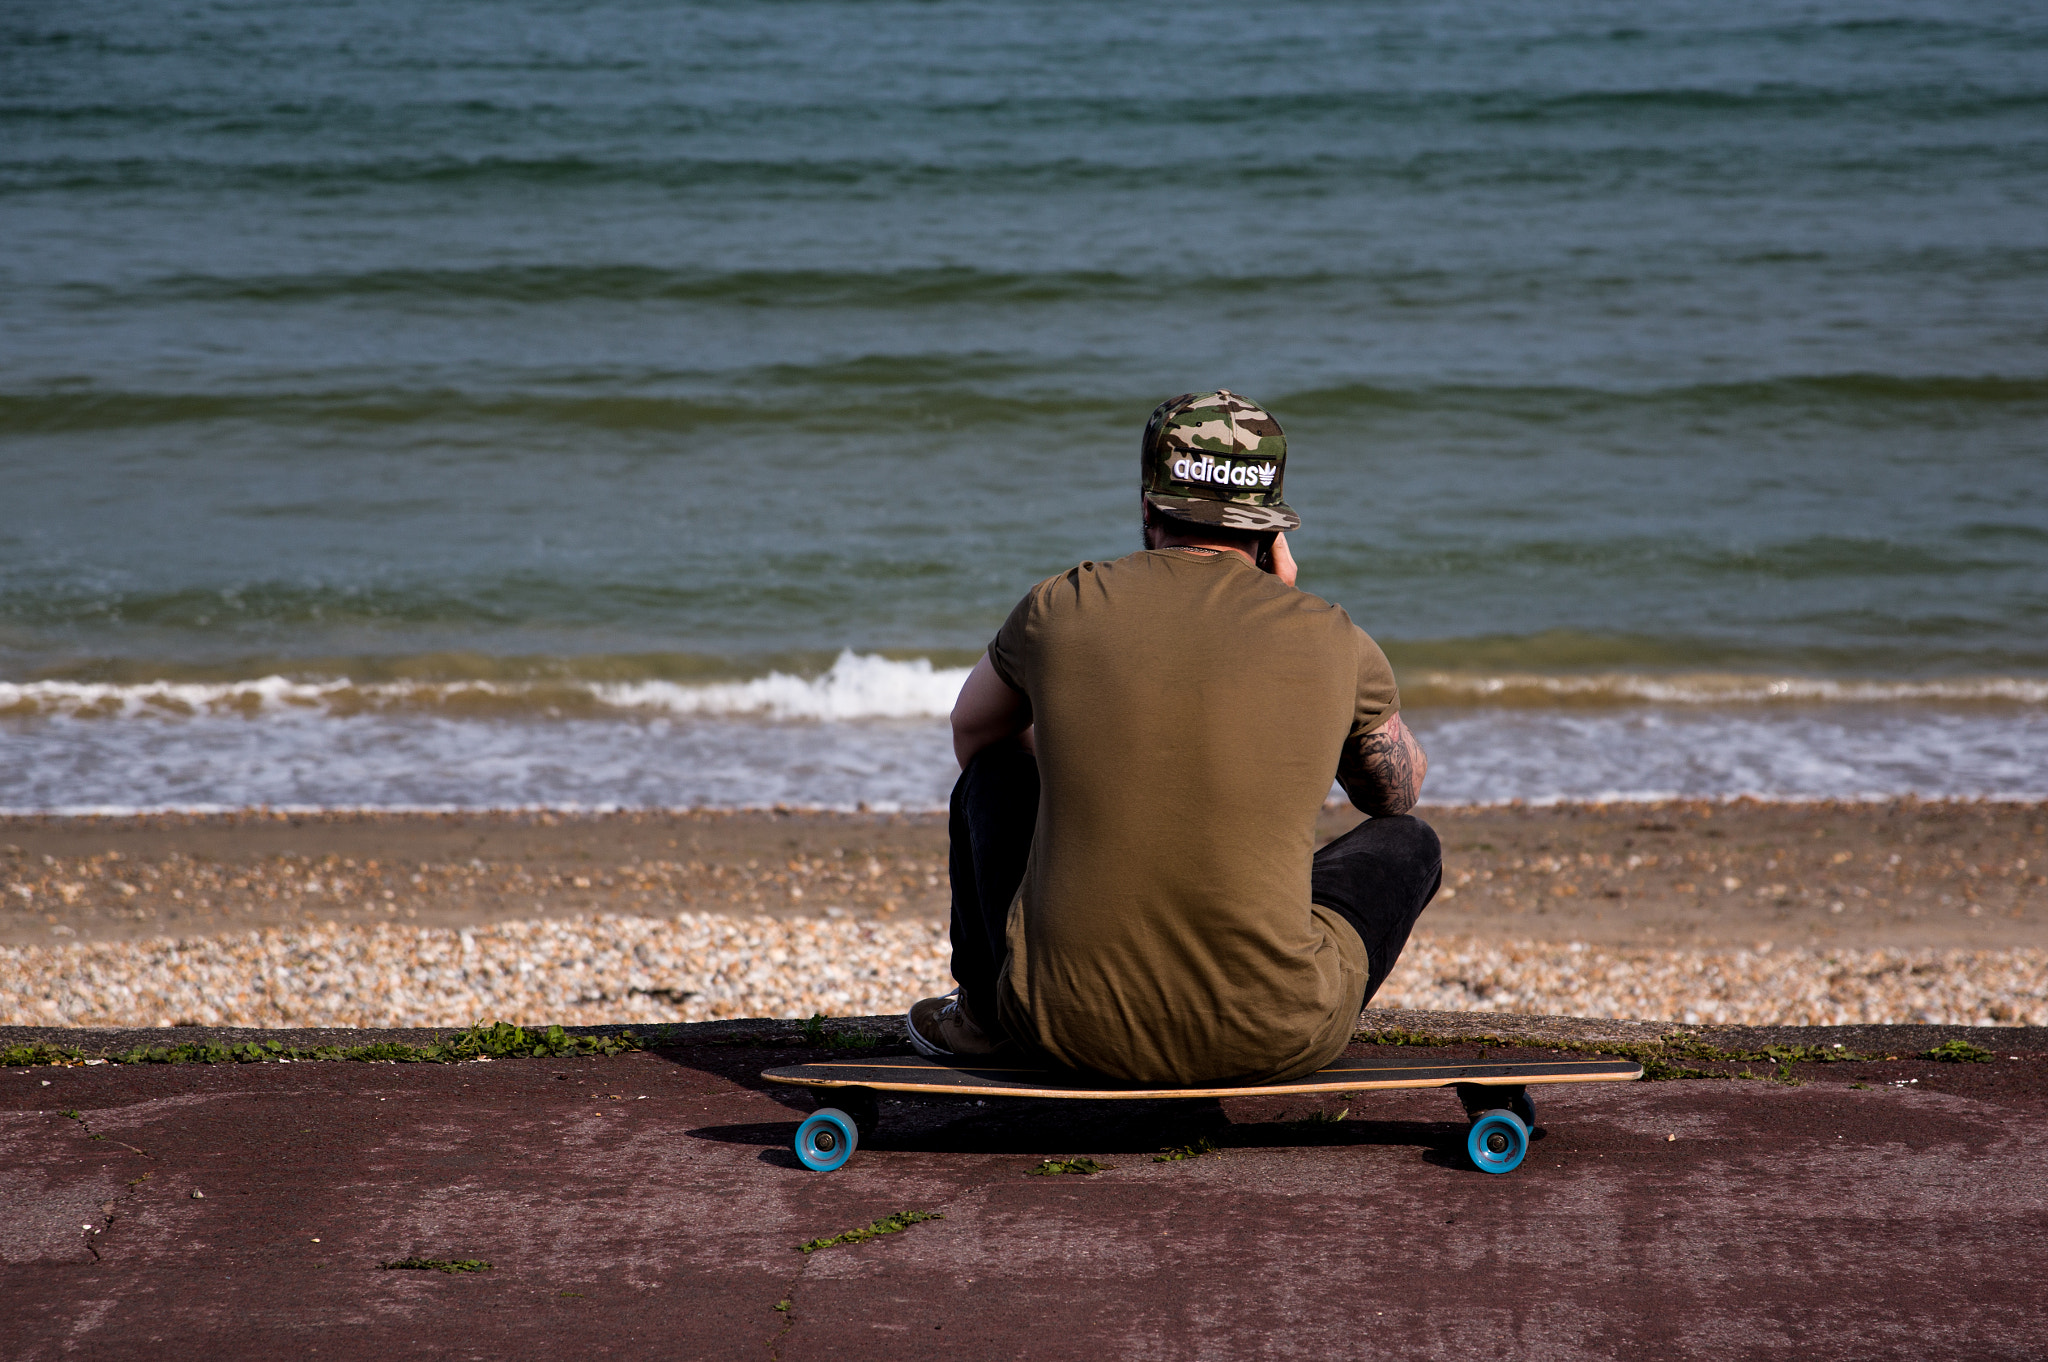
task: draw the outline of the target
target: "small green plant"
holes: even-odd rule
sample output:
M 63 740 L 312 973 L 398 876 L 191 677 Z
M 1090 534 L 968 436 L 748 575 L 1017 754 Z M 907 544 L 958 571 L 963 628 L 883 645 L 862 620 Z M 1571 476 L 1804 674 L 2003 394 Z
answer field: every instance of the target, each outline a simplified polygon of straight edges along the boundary
M 1334 1124 L 1342 1122 L 1348 1117 L 1350 1108 L 1346 1107 L 1341 1109 L 1334 1115 L 1323 1109 L 1318 1109 L 1310 1113 L 1306 1120 L 1306 1124 L 1315 1125 Z
M 1048 1159 L 1028 1171 L 1031 1175 L 1047 1176 L 1068 1175 L 1089 1175 L 1110 1170 L 1114 1165 L 1103 1164 L 1087 1157 L 1075 1157 L 1066 1159 Z
M 1977 1063 L 1992 1062 L 1994 1055 L 1961 1039 L 1953 1039 L 1925 1051 L 1924 1058 L 1940 1062 L 1963 1063 Z
M 492 1263 L 481 1259 L 451 1260 L 411 1257 L 379 1263 L 381 1270 L 432 1270 L 448 1273 L 474 1273 L 492 1270 Z
M 1636 1057 L 1643 1067 L 1644 1081 L 1705 1080 L 1728 1079 L 1730 1075 L 1694 1067 L 1672 1063 L 1651 1055 Z
M 878 1043 L 876 1037 L 858 1032 L 829 1033 L 825 1028 L 825 1019 L 822 1014 L 815 1013 L 801 1024 L 800 1033 L 807 1044 L 829 1049 L 852 1050 L 873 1049 Z
M 1870 1058 L 1841 1046 L 1805 1045 L 1798 1046 L 1766 1045 L 1753 1057 L 1774 1060 L 1783 1063 L 1791 1062 L 1808 1063 L 1863 1062 Z
M 1209 1137 L 1202 1137 L 1190 1144 L 1165 1150 L 1154 1156 L 1154 1161 L 1162 1163 L 1189 1160 L 1208 1154 L 1218 1152 L 1218 1147 Z
M 25 1067 L 82 1064 L 85 1058 L 82 1053 L 70 1048 L 51 1045 L 39 1041 L 16 1044 L 0 1050 L 0 1067 Z
M 813 1240 L 796 1247 L 798 1251 L 807 1254 L 832 1246 L 865 1242 L 887 1235 L 898 1233 L 915 1224 L 946 1218 L 942 1212 L 901 1211 L 874 1221 L 865 1227 L 849 1230 L 837 1235 Z

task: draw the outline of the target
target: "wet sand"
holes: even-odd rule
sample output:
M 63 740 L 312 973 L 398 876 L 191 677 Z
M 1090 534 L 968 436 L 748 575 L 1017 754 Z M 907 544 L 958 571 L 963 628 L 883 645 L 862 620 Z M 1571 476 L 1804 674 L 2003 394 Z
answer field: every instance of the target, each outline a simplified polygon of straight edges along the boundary
M 0 819 L 0 944 L 211 936 L 269 926 L 383 922 L 456 927 L 601 914 L 944 919 L 947 887 L 944 819 L 934 815 L 690 812 L 571 816 L 526 813 L 285 815 L 256 812 L 227 815 Z M 1796 946 L 1982 950 L 2048 946 L 2048 805 L 1910 801 L 1796 804 L 1679 802 L 1422 810 L 1446 844 L 1445 888 L 1418 927 L 1422 934 L 1564 942 L 1623 948 Z M 1357 821 L 1349 811 L 1329 809 L 1321 833 L 1331 837 Z

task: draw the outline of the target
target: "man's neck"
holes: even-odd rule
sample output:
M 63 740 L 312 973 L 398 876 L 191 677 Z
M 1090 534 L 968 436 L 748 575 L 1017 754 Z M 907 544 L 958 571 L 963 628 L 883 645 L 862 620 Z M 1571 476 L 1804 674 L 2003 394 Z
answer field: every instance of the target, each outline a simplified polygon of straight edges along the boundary
M 1235 545 L 1203 541 L 1178 535 L 1161 536 L 1158 549 L 1184 549 L 1210 555 L 1235 554 L 1256 567 L 1256 561 L 1249 552 Z

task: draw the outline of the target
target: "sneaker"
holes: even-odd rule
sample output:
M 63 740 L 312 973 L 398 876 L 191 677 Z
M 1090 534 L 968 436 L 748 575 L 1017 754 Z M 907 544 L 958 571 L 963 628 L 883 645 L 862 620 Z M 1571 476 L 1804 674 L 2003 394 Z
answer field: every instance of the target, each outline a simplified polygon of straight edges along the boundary
M 992 1036 L 972 1019 L 956 990 L 944 996 L 924 999 L 912 1005 L 906 1015 L 909 1039 L 920 1055 L 939 1060 L 991 1057 L 1008 1052 L 1011 1048 L 1006 1039 Z

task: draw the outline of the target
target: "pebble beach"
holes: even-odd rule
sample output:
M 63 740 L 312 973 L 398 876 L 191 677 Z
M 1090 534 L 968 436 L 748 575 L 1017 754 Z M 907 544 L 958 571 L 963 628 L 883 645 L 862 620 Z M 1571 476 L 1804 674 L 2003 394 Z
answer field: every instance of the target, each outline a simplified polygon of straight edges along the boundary
M 0 1024 L 51 1026 L 419 1027 L 464 1025 L 476 1021 L 657 1024 L 748 1017 L 852 1016 L 902 1012 L 913 1000 L 950 989 L 945 928 L 937 922 L 746 918 L 684 913 L 672 919 L 608 916 L 578 920 L 507 922 L 471 929 L 375 925 L 267 930 L 221 938 L 88 943 L 0 950 Z M 1495 1012 L 1757 1025 L 1932 1024 L 2048 1026 L 2048 950 L 1603 950 L 1579 944 L 1430 937 L 1414 939 L 1375 1006 L 1436 1011 Z
M 4 831 L 0 879 L 9 936 L 0 941 L 0 1025 L 92 1027 L 420 1027 L 506 1022 L 647 1025 L 733 1018 L 881 1015 L 950 988 L 941 820 L 768 813 L 456 818 L 342 815 L 287 819 L 255 813 L 204 817 L 12 820 Z M 1445 886 L 1373 1007 L 1759 1025 L 1891 1024 L 2048 1025 L 2048 964 L 2038 806 L 1902 802 L 1882 805 L 1663 805 L 1429 810 L 1446 848 Z

